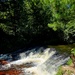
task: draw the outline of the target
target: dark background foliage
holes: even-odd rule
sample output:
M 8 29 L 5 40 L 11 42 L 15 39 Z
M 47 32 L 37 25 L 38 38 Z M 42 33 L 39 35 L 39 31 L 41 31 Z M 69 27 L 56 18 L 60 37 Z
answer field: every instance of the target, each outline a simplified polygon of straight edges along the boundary
M 51 0 L 0 0 L 0 53 L 12 52 L 13 51 L 23 48 L 32 46 L 43 45 L 47 45 L 51 44 L 49 45 L 63 44 L 74 43 L 75 41 L 75 33 L 74 35 L 75 31 L 75 12 L 74 14 L 75 8 L 75 1 L 67 0 L 66 2 L 63 0 L 59 1 L 61 0 L 55 0 L 57 1 Z

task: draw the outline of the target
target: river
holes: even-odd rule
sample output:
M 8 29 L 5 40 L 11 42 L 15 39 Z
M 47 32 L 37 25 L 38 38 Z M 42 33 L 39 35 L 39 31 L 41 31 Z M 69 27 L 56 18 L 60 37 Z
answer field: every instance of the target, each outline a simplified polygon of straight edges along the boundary
M 15 65 L 24 65 L 24 67 L 22 68 L 18 68 L 22 70 L 23 74 L 24 75 L 55 75 L 58 69 L 58 67 L 64 64 L 68 61 L 69 58 L 68 53 L 67 55 L 64 51 L 62 54 L 54 48 L 39 47 L 35 47 L 37 48 L 33 48 L 23 52 L 20 52 L 20 50 L 16 52 L 9 54 L 0 55 L 0 59 L 6 59 L 9 63 L 5 65 L 3 65 L 0 69 L 0 70 L 4 70 L 9 69 L 13 65 L 17 66 Z

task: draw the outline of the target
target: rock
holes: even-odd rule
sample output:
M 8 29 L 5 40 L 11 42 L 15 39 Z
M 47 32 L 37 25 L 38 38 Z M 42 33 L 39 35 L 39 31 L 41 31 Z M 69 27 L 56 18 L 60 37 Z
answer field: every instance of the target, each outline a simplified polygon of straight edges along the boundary
M 8 70 L 0 71 L 0 75 L 18 75 L 23 72 L 20 71 L 15 69 L 10 69 Z
M 0 64 L 3 65 L 8 64 L 8 62 L 4 60 L 0 60 Z
M 4 65 L 9 63 L 5 60 L 0 60 L 0 65 Z
M 75 75 L 74 73 L 71 73 L 71 75 Z

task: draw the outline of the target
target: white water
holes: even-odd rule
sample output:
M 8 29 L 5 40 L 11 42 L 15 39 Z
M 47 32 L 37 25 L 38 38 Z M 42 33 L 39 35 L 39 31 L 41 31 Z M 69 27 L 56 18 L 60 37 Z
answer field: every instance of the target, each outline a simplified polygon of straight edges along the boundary
M 24 52 L 19 54 L 20 58 L 20 60 L 15 61 L 11 62 L 8 64 L 3 66 L 4 69 L 6 69 L 10 67 L 11 67 L 12 64 L 17 65 L 21 65 L 22 64 L 26 65 L 30 65 L 30 67 L 23 67 L 22 70 L 24 74 L 25 75 L 55 75 L 57 71 L 59 66 L 65 63 L 65 62 L 70 58 L 65 55 L 67 54 L 60 54 L 53 48 L 49 48 L 43 49 L 43 47 L 39 48 L 37 51 L 35 48 L 32 50 L 28 50 L 30 51 Z

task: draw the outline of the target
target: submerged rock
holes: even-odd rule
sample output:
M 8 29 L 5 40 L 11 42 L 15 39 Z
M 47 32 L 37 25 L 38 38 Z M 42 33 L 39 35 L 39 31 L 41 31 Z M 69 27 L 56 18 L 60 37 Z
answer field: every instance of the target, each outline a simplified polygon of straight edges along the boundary
M 18 74 L 22 73 L 22 71 L 17 69 L 13 66 L 12 68 L 12 65 L 9 69 L 6 65 L 8 64 L 8 61 L 2 60 L 0 60 L 0 75 L 20 75 Z

